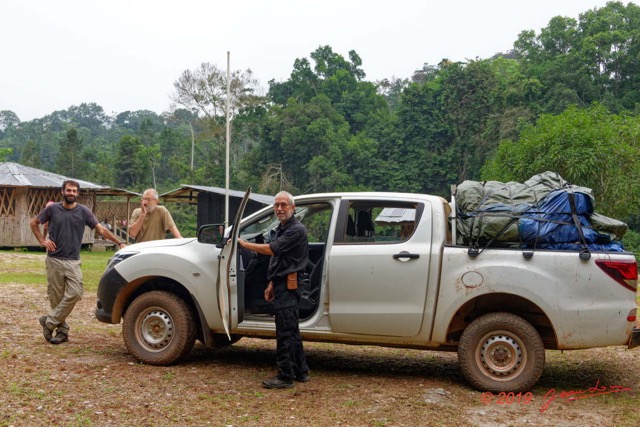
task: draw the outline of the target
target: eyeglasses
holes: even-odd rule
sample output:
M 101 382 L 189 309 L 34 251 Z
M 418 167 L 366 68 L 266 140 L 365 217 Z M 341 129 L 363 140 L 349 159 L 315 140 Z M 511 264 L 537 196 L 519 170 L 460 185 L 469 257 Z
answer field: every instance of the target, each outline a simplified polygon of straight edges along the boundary
M 274 203 L 274 207 L 277 208 L 283 208 L 283 209 L 291 205 L 288 203 L 283 202 L 281 203 Z

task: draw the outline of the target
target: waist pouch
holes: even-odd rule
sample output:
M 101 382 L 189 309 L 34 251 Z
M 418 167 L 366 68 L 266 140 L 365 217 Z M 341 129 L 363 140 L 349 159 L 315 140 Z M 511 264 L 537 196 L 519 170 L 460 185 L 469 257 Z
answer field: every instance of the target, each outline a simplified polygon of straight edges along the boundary
M 297 285 L 297 279 L 298 277 L 297 272 L 292 272 L 287 275 L 287 289 L 290 290 L 296 290 L 298 286 Z

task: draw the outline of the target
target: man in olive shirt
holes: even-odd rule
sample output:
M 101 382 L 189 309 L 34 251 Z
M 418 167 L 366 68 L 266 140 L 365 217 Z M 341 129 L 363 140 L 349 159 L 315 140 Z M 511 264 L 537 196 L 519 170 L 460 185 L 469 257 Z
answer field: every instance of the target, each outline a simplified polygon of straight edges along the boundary
M 134 210 L 131 217 L 129 230 L 129 234 L 136 239 L 136 243 L 144 242 L 154 240 L 160 240 L 165 238 L 168 231 L 171 232 L 174 238 L 181 238 L 182 236 L 177 228 L 169 211 L 163 206 L 158 206 L 158 192 L 154 189 L 148 189 L 144 191 L 141 203 L 141 207 Z

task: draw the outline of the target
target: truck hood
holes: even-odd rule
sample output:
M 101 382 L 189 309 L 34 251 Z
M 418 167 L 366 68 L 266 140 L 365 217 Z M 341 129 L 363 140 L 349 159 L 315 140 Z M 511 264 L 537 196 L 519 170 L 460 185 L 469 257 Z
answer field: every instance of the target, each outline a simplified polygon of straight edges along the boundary
M 193 242 L 196 238 L 180 238 L 176 239 L 170 239 L 156 240 L 128 245 L 123 251 L 137 251 L 144 250 L 150 248 L 164 247 L 181 246 Z

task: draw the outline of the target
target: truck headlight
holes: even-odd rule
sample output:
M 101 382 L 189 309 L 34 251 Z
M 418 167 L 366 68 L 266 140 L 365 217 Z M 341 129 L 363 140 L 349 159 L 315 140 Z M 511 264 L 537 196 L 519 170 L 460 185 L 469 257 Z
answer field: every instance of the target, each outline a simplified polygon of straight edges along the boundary
M 107 269 L 108 270 L 114 267 L 121 262 L 128 258 L 137 254 L 139 252 L 129 252 L 123 253 L 119 252 L 108 260 Z

